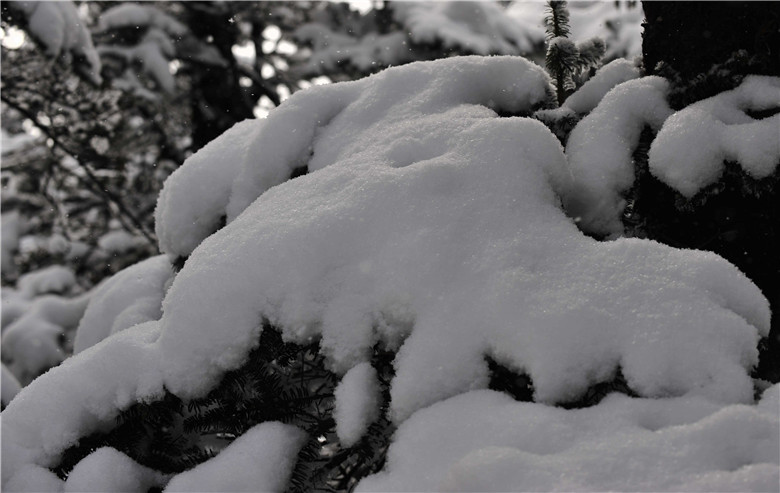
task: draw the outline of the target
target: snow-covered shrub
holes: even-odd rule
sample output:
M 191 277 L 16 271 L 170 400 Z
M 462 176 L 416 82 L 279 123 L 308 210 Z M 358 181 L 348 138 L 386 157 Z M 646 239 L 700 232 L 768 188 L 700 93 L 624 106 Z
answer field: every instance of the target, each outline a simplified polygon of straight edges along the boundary
M 583 83 L 583 78 L 588 76 L 591 70 L 598 68 L 605 53 L 606 47 L 602 39 L 595 37 L 576 44 L 570 38 L 569 13 L 566 1 L 547 1 L 548 11 L 544 21 L 546 31 L 547 47 L 545 62 L 546 67 L 555 82 L 558 103 L 562 105 L 567 95 Z
M 28 31 L 37 42 L 41 44 L 48 55 L 55 59 L 74 60 L 75 64 L 86 78 L 96 85 L 102 83 L 101 72 L 101 62 L 93 44 L 90 32 L 81 20 L 76 6 L 72 1 L 50 2 L 9 1 L 3 10 L 5 15 L 6 9 L 11 16 L 18 16 L 22 18 L 20 23 L 25 25 Z
M 456 2 L 387 2 L 363 16 L 347 15 L 335 22 L 333 13 L 328 17 L 329 23 L 318 17 L 294 30 L 296 40 L 311 50 L 309 56 L 298 63 L 297 70 L 310 75 L 326 75 L 340 80 L 346 72 L 353 77 L 371 74 L 385 68 L 412 62 L 449 56 L 474 54 L 485 55 L 491 54 L 532 56 L 542 51 L 543 35 L 532 23 L 540 18 L 535 13 L 517 18 L 508 14 L 507 8 L 495 2 L 460 1 Z
M 4 382 L 8 371 L 13 376 L 10 385 L 25 385 L 50 368 L 62 362 L 71 351 L 75 330 L 88 302 L 89 294 L 81 293 L 74 274 L 71 270 L 61 266 L 53 266 L 25 274 L 18 279 L 17 289 L 3 288 L 2 295 L 2 355 Z
M 3 414 L 3 489 L 63 489 L 62 476 L 72 467 L 81 482 L 92 468 L 91 464 L 116 463 L 147 485 L 148 467 L 163 472 L 163 462 L 123 441 L 122 422 L 136 422 L 143 434 L 130 443 L 175 443 L 189 417 L 209 430 L 210 423 L 239 423 L 240 427 L 209 438 L 232 442 L 217 456 L 169 480 L 170 490 L 188 489 L 195 483 L 215 489 L 280 488 L 288 477 L 293 489 L 322 479 L 306 472 L 319 462 L 346 460 L 373 431 L 372 417 L 398 428 L 385 461 L 381 453 L 371 465 L 383 469 L 357 484 L 358 489 L 705 489 L 719 484 L 751 489 L 773 488 L 778 483 L 777 385 L 767 390 L 757 407 L 749 371 L 757 364 L 757 343 L 768 331 L 771 316 L 763 294 L 736 268 L 710 252 L 680 250 L 647 240 L 621 239 L 600 243 L 579 231 L 560 204 L 577 196 L 588 202 L 557 139 L 530 114 L 550 102 L 551 86 L 544 70 L 518 57 L 462 57 L 386 70 L 365 80 L 320 87 L 296 94 L 264 121 L 235 126 L 202 155 L 235 159 L 207 200 L 207 218 L 183 243 L 174 241 L 193 224 L 191 210 L 199 199 L 182 183 L 198 184 L 207 190 L 215 175 L 197 154 L 167 181 L 156 212 L 162 250 L 172 259 L 187 258 L 163 300 L 161 318 L 133 326 L 95 344 L 25 387 Z M 262 406 L 263 398 L 290 396 L 281 391 L 268 396 L 269 374 L 292 385 L 291 368 L 311 367 L 335 393 L 308 427 L 302 417 L 274 415 L 274 406 Z M 486 389 L 497 371 L 527 375 L 536 403 L 520 403 Z M 586 410 L 553 409 L 582 399 L 591 388 L 617 380 L 638 398 L 611 397 Z M 601 103 L 626 114 L 627 131 L 634 133 L 634 120 L 660 118 L 657 114 L 620 103 L 621 85 Z M 207 433 L 186 435 L 194 447 L 190 458 L 199 462 L 222 447 L 208 444 Z M 276 457 L 278 469 L 238 466 L 247 453 Z M 663 92 L 663 84 L 654 78 L 626 82 L 639 90 Z M 269 356 L 287 345 L 301 360 Z M 129 457 L 88 451 L 111 445 Z M 316 405 L 308 386 L 298 395 L 307 405 Z M 375 471 L 370 468 L 357 471 L 345 487 Z M 604 473 L 604 461 L 615 459 L 623 466 Z M 307 434 L 272 421 L 288 421 Z M 302 166 L 309 172 L 288 181 Z

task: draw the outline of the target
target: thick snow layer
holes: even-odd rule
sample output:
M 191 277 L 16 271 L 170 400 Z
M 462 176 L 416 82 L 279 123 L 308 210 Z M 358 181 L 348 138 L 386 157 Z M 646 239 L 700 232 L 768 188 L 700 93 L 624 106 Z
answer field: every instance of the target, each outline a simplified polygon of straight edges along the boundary
M 173 276 L 172 266 L 166 256 L 161 255 L 146 260 L 122 270 L 104 282 L 93 290 L 88 304 L 77 328 L 74 345 L 74 354 L 85 350 L 111 335 L 140 323 L 159 319 L 162 314 L 162 301 L 168 283 Z
M 634 399 L 615 393 L 593 408 L 569 411 L 537 404 L 516 402 L 504 394 L 483 390 L 467 393 L 436 404 L 415 414 L 398 428 L 389 451 L 385 470 L 363 480 L 356 489 L 363 491 L 777 491 L 780 460 L 778 449 L 778 397 L 780 387 L 776 385 L 767 391 L 758 406 L 731 405 L 725 407 L 699 397 L 683 397 L 671 399 Z
M 634 170 L 632 155 L 639 141 L 640 135 L 646 125 L 657 131 L 672 112 L 666 101 L 668 82 L 663 78 L 652 76 L 625 82 L 616 86 L 606 94 L 596 108 L 573 129 L 567 142 L 566 153 L 576 185 L 576 192 L 564 198 L 566 210 L 579 222 L 581 228 L 590 232 L 602 234 L 617 234 L 623 231 L 621 215 L 626 204 L 622 194 L 628 191 L 634 182 Z
M 370 363 L 366 362 L 357 365 L 347 372 L 335 390 L 336 407 L 334 413 L 337 435 L 343 447 L 350 447 L 359 441 L 363 436 L 371 423 L 379 417 L 379 410 L 381 393 L 376 373 Z
M 699 397 L 685 397 L 670 399 L 634 399 L 614 393 L 597 406 L 579 410 L 567 410 L 531 403 L 519 403 L 503 394 L 485 390 L 470 392 L 436 404 L 417 413 L 399 427 L 389 451 L 385 470 L 359 482 L 358 491 L 777 491 L 780 477 L 778 403 L 779 385 L 767 390 L 759 406 L 732 405 L 723 406 Z
M 28 23 L 27 28 L 30 34 L 44 46 L 48 55 L 54 57 L 74 55 L 86 63 L 85 75 L 96 84 L 101 84 L 101 63 L 92 41 L 91 35 L 85 24 L 80 18 L 76 7 L 72 1 L 55 1 L 47 2 L 25 1 L 15 1 L 10 3 L 23 12 L 27 18 Z
M 163 491 L 167 493 L 180 492 L 280 492 L 285 491 L 299 451 L 306 442 L 307 436 L 305 432 L 293 426 L 276 422 L 266 422 L 255 426 L 239 437 L 215 457 L 197 466 L 174 477 Z
M 234 180 L 241 168 L 254 163 L 262 154 L 251 154 L 252 143 L 258 139 L 264 126 L 264 120 L 247 120 L 237 124 L 189 158 L 166 181 L 158 199 L 155 215 L 156 233 L 159 240 L 160 250 L 174 259 L 179 256 L 188 256 L 200 242 L 219 228 L 224 216 Z M 276 177 L 277 183 L 289 178 L 289 170 L 285 175 Z
M 78 463 L 70 473 L 64 485 L 64 492 L 81 493 L 89 492 L 104 493 L 145 492 L 154 487 L 159 487 L 164 484 L 166 476 L 139 464 L 126 455 L 110 447 L 104 447 L 96 450 Z
M 398 349 L 391 391 L 391 415 L 398 424 L 426 405 L 488 385 L 486 355 L 533 378 L 536 399 L 550 403 L 575 399 L 592 384 L 612 379 L 620 367 L 629 385 L 642 396 L 704 395 L 723 402 L 752 402 L 753 386 L 747 372 L 757 362 L 757 340 L 769 330 L 769 308 L 759 290 L 731 264 L 711 253 L 677 250 L 651 241 L 624 240 L 601 244 L 583 235 L 561 209 L 558 196 L 572 193 L 567 164 L 558 140 L 540 123 L 528 118 L 499 118 L 494 110 L 529 113 L 552 92 L 543 69 L 516 57 L 464 57 L 398 67 L 356 82 L 317 87 L 295 94 L 250 133 L 251 121 L 227 133 L 210 151 L 214 162 L 183 166 L 169 181 L 221 188 L 206 201 L 218 208 L 205 213 L 218 218 L 226 202 L 229 224 L 197 246 L 167 292 L 160 321 L 142 324 L 108 338 L 48 372 L 18 394 L 3 414 L 3 479 L 8 482 L 16 471 L 52 466 L 65 448 L 85 434 L 111 424 L 117 413 L 134 402 L 158 399 L 166 388 L 184 399 L 207 393 L 226 371 L 239 367 L 257 341 L 264 317 L 281 329 L 285 339 L 302 342 L 321 337 L 321 348 L 333 370 L 343 373 L 368 360 L 375 343 Z M 186 232 L 193 219 L 180 208 L 198 207 L 199 195 L 191 189 L 189 196 L 174 193 L 160 230 Z M 225 157 L 237 155 L 228 142 L 239 142 L 246 157 L 232 187 L 210 181 Z M 311 173 L 270 189 L 301 164 Z M 240 141 L 241 133 L 254 136 L 251 144 Z
M 723 171 L 725 160 L 738 162 L 747 174 L 757 179 L 762 179 L 772 174 L 780 163 L 780 113 L 757 121 L 745 112 L 773 109 L 780 109 L 780 77 L 749 76 L 735 89 L 695 103 L 672 115 L 664 124 L 650 148 L 649 163 L 651 173 L 687 197 L 691 197 L 704 187 L 717 181 Z

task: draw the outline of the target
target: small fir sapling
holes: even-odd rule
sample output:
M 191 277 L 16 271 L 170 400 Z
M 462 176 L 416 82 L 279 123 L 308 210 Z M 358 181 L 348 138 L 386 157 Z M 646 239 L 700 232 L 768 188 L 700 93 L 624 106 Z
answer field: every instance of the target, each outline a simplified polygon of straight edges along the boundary
M 552 1 L 548 1 L 548 12 L 544 19 L 548 46 L 545 61 L 546 67 L 555 82 L 558 104 L 561 105 L 568 95 L 584 82 L 584 77 L 590 70 L 598 67 L 605 53 L 606 48 L 603 40 L 595 37 L 577 44 L 570 40 L 569 12 L 566 1 Z
M 569 12 L 566 1 L 548 1 L 548 9 L 544 21 L 548 46 L 545 61 L 546 68 L 553 80 L 556 92 L 553 98 L 559 107 L 552 110 L 539 110 L 533 116 L 546 125 L 565 146 L 569 134 L 581 118 L 574 109 L 561 107 L 564 102 L 573 92 L 584 84 L 600 65 L 606 49 L 604 41 L 596 37 L 577 44 L 570 40 Z

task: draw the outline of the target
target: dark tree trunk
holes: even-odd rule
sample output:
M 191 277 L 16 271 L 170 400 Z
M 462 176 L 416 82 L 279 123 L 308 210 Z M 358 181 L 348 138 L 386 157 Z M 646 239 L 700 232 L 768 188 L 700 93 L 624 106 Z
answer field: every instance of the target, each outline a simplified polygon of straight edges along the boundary
M 704 192 L 706 199 L 690 204 L 646 172 L 636 189 L 638 215 L 647 219 L 643 232 L 649 237 L 676 246 L 714 251 L 740 268 L 763 292 L 770 302 L 773 315 L 770 336 L 761 342 L 760 364 L 754 376 L 775 382 L 780 381 L 780 256 L 780 229 L 778 221 L 780 214 L 780 170 L 760 181 L 750 180 L 736 163 L 729 163 L 728 170 L 721 179 L 722 191 Z M 643 39 L 643 58 L 647 73 L 668 77 L 673 87 L 668 101 L 675 110 L 696 101 L 733 88 L 748 74 L 780 76 L 780 2 L 677 2 L 643 1 L 645 16 Z M 765 118 L 780 111 L 779 107 L 755 114 L 754 118 Z M 675 202 L 688 204 L 681 209 L 675 206 Z
M 643 57 L 647 74 L 654 74 L 658 63 L 664 61 L 684 78 L 688 79 L 707 72 L 713 65 L 723 63 L 739 50 L 746 50 L 749 55 L 757 58 L 753 72 L 768 75 L 780 75 L 780 2 L 716 2 L 642 1 L 645 17 L 643 40 Z

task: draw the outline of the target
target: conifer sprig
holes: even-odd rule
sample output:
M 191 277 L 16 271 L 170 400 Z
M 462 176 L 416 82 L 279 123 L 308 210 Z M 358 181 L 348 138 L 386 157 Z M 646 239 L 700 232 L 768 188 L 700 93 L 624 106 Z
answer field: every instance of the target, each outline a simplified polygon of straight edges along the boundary
M 605 43 L 600 38 L 592 38 L 576 45 L 569 38 L 570 33 L 569 16 L 567 2 L 549 0 L 547 6 L 547 14 L 544 18 L 548 47 L 545 60 L 546 68 L 555 81 L 557 99 L 560 106 L 569 94 L 575 90 L 582 78 L 589 70 L 597 68 L 605 53 Z
M 559 1 L 549 0 L 547 8 L 547 14 L 544 18 L 544 22 L 546 30 L 546 37 L 548 41 L 555 37 L 568 37 L 570 33 L 568 5 L 566 1 Z

